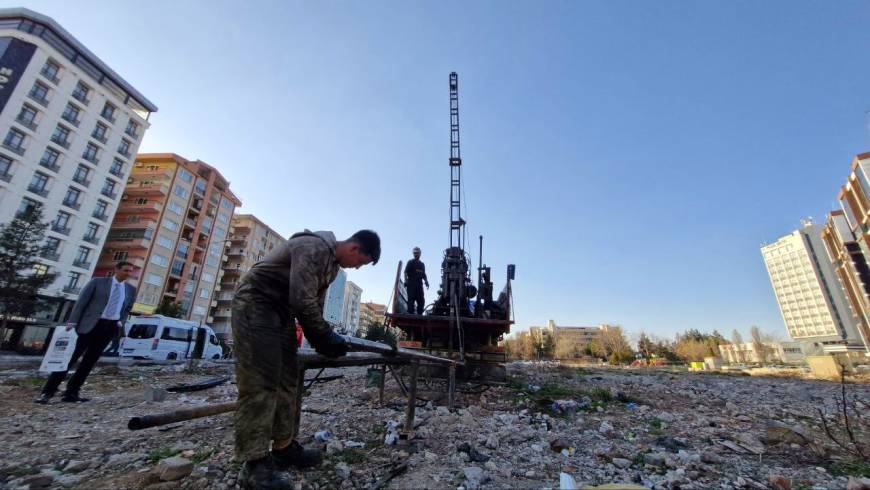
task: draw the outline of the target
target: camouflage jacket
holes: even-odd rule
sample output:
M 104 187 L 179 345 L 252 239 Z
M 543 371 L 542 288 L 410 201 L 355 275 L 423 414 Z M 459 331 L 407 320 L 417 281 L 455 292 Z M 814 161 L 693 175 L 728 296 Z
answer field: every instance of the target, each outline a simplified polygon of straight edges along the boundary
M 295 234 L 285 244 L 276 248 L 253 266 L 242 278 L 235 295 L 241 300 L 268 303 L 275 308 L 297 319 L 308 337 L 322 337 L 330 332 L 331 328 L 322 315 L 327 288 L 337 275 L 340 266 L 335 253 L 336 239 L 333 233 L 324 231 L 312 232 L 306 230 Z

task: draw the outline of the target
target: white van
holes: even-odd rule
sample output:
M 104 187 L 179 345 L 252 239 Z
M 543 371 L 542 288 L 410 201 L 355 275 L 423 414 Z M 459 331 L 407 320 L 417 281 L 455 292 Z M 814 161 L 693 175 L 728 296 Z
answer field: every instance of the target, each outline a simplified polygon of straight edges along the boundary
M 188 358 L 217 359 L 222 358 L 222 349 L 214 332 L 210 327 L 205 325 L 201 326 L 195 322 L 182 320 L 161 315 L 143 315 L 129 318 L 125 326 L 125 337 L 121 346 L 121 356 L 157 360 L 179 360 Z

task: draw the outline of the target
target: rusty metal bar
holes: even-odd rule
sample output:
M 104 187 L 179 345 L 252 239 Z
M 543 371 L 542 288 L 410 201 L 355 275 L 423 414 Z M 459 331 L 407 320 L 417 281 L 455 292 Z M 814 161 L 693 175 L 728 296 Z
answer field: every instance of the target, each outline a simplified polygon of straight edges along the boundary
M 210 416 L 237 410 L 237 402 L 229 402 L 218 404 L 206 405 L 189 409 L 177 410 L 160 414 L 134 417 L 129 420 L 128 425 L 128 430 L 139 430 L 171 423 Z
M 462 364 L 461 362 L 452 359 L 440 357 L 410 349 L 400 348 L 396 348 L 380 342 L 376 342 L 349 336 L 343 336 L 348 344 L 351 351 L 370 352 L 381 354 L 387 356 L 397 356 L 425 360 L 438 363 L 455 364 Z
M 410 366 L 410 386 L 408 392 L 408 402 L 406 412 L 406 417 L 404 430 L 405 434 L 409 435 L 413 432 L 414 426 L 414 421 L 416 405 L 417 382 L 419 367 L 419 361 L 415 361 Z

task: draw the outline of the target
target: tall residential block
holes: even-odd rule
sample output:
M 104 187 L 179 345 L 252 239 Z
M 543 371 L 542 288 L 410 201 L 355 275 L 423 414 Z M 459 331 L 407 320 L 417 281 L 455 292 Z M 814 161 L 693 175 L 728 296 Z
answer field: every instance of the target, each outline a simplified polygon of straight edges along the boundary
M 370 324 L 376 324 L 380 325 L 384 323 L 386 309 L 386 305 L 369 302 L 360 303 L 359 312 L 359 328 L 363 335 Z
M 57 281 L 40 292 L 49 299 L 49 306 L 40 314 L 39 321 L 57 322 L 65 319 L 81 288 L 92 274 L 130 171 L 132 160 L 149 125 L 148 118 L 158 108 L 50 17 L 22 8 L 0 9 L 0 153 L 0 223 L 9 223 L 19 211 L 39 205 L 49 226 L 37 271 L 50 271 L 58 274 Z
M 231 304 L 235 289 L 242 275 L 275 248 L 285 244 L 287 240 L 274 230 L 252 214 L 235 214 L 232 219 L 229 238 L 226 244 L 221 280 L 215 293 L 216 303 L 211 314 L 212 320 L 211 325 L 218 336 L 232 344 L 231 317 Z
M 359 328 L 359 317 L 362 288 L 350 280 L 345 283 L 344 300 L 342 310 L 342 315 L 339 330 L 344 333 L 353 335 Z
M 851 313 L 856 323 L 857 337 L 863 344 L 865 350 L 870 353 L 870 269 L 868 262 L 870 255 L 870 177 L 870 152 L 857 155 L 853 160 L 849 176 L 845 185 L 841 187 L 838 197 L 841 209 L 830 213 L 823 234 L 823 238 L 829 257 L 835 268 L 839 282 L 851 308 Z
M 792 339 L 815 344 L 825 352 L 832 353 L 845 352 L 861 348 L 854 319 L 822 242 L 820 226 L 804 220 L 802 228 L 780 238 L 775 242 L 762 247 L 761 251 L 787 331 Z
M 136 313 L 153 313 L 162 302 L 178 303 L 182 318 L 207 323 L 209 310 L 215 302 L 213 295 L 219 277 L 224 249 L 234 210 L 241 203 L 229 188 L 229 182 L 213 167 L 199 160 L 192 161 L 172 153 L 138 154 L 101 255 L 95 275 L 108 275 L 116 261 L 125 260 L 133 263 L 137 271 L 134 283 L 139 290 L 133 309 Z
M 334 328 L 340 328 L 342 321 L 342 315 L 344 306 L 345 290 L 347 279 L 347 274 L 343 269 L 339 269 L 337 276 L 329 286 L 326 295 L 324 303 L 324 319 Z

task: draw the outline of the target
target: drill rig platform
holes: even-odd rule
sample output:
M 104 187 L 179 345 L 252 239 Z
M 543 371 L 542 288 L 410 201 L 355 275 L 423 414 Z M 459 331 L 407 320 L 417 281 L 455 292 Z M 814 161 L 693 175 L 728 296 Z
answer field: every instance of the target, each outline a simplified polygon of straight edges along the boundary
M 454 72 L 449 75 L 450 109 L 450 243 L 444 254 L 441 266 L 441 282 L 437 298 L 426 309 L 422 315 L 413 314 L 407 310 L 407 294 L 402 277 L 402 262 L 399 262 L 391 303 L 385 319 L 387 326 L 399 329 L 402 333 L 401 348 L 423 351 L 433 355 L 462 362 L 455 373 L 458 379 L 472 381 L 502 381 L 506 378 L 504 349 L 498 345 L 513 323 L 511 283 L 515 275 L 515 265 L 507 265 L 506 285 L 497 298 L 493 299 L 492 269 L 483 263 L 483 236 L 480 240 L 476 285 L 471 278 L 471 257 L 466 253 L 465 224 L 461 209 L 462 183 L 461 175 L 462 165 L 459 134 L 458 75 Z M 443 378 L 448 376 L 443 366 L 432 365 L 428 371 L 429 376 Z

